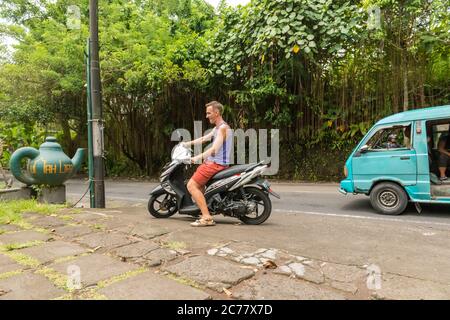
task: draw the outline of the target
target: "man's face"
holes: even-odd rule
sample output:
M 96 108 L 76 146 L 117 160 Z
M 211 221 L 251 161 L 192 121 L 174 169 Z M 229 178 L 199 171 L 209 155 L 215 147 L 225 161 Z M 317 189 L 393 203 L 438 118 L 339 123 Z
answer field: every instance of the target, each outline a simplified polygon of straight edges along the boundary
M 218 111 L 213 108 L 212 106 L 208 106 L 206 109 L 206 118 L 209 119 L 209 120 L 211 124 L 215 124 L 217 119 L 219 115 Z

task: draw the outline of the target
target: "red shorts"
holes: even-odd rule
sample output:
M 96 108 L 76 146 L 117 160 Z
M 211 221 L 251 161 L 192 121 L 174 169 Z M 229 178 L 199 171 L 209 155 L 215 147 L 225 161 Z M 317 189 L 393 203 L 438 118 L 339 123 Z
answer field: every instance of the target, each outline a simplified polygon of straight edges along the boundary
M 214 162 L 208 161 L 206 161 L 199 166 L 196 171 L 192 177 L 192 179 L 196 182 L 201 186 L 205 186 L 206 184 L 210 179 L 212 177 L 217 173 L 229 167 L 223 166 Z

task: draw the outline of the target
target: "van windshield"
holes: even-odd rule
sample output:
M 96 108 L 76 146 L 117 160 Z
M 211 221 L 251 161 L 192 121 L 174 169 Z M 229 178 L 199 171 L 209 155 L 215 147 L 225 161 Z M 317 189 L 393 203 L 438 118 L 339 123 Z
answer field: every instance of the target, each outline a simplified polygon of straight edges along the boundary
M 376 132 L 370 139 L 367 144 L 370 150 L 380 150 L 395 149 L 406 148 L 410 149 L 412 147 L 411 142 L 411 124 L 406 126 L 394 126 L 381 129 Z

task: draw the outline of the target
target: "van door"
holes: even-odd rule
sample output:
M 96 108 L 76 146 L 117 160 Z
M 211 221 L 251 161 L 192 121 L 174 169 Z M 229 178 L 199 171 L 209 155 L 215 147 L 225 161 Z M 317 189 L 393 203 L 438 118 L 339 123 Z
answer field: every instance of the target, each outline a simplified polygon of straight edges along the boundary
M 403 185 L 415 185 L 417 182 L 417 156 L 412 144 L 411 131 L 412 123 L 403 123 L 405 124 L 388 125 L 381 126 L 370 136 L 366 138 L 365 147 L 363 151 L 356 151 L 352 158 L 352 166 L 354 185 L 355 191 L 364 192 L 368 192 L 375 181 L 386 180 L 396 181 Z

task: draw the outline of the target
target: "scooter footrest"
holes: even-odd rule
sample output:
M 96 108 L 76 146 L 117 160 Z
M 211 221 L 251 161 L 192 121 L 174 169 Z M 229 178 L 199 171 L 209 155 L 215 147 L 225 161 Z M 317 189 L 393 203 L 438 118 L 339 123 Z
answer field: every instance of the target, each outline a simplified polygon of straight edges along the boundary
M 194 204 L 195 205 L 188 206 L 180 209 L 180 213 L 183 214 L 187 214 L 192 215 L 197 214 L 201 211 L 200 210 L 198 206 Z

